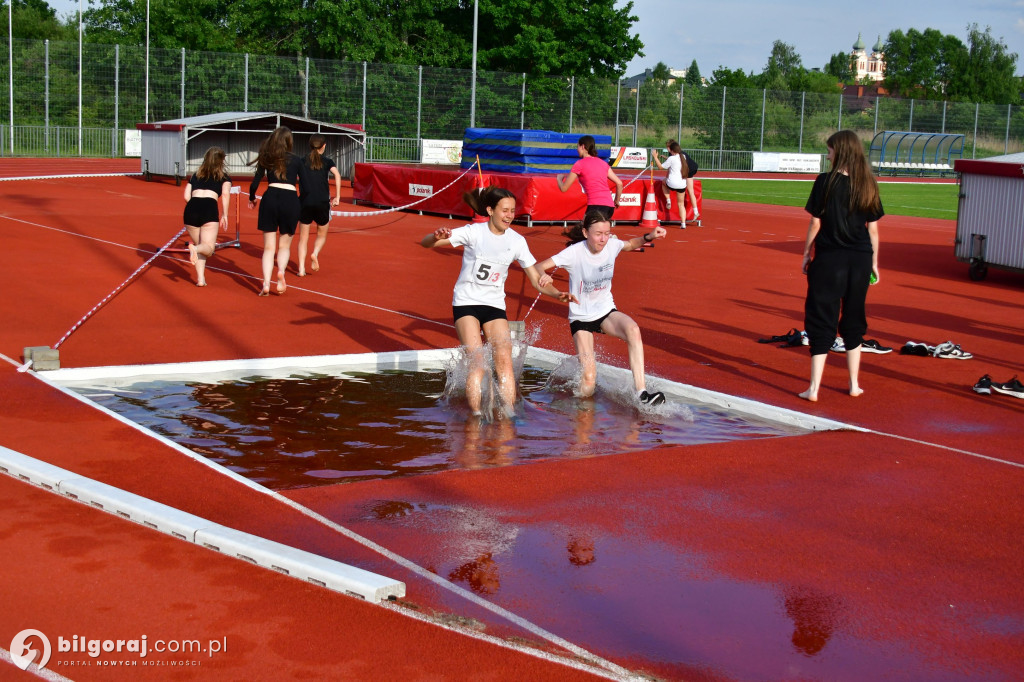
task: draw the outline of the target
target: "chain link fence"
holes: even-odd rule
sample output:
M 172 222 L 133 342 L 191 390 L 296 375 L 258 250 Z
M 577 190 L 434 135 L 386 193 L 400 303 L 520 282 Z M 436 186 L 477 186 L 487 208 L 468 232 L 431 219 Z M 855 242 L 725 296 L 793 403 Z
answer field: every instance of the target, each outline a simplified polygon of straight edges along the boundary
M 13 94 L 8 63 L 3 64 L 0 111 L 0 156 L 123 156 L 123 131 L 138 124 L 227 111 L 288 113 L 326 122 L 362 125 L 368 134 L 368 160 L 417 160 L 422 139 L 462 139 L 465 127 L 521 128 L 610 135 L 616 145 L 662 147 L 670 137 L 709 162 L 707 169 L 748 170 L 753 151 L 822 153 L 826 137 L 839 128 L 852 128 L 867 142 L 879 131 L 889 130 L 964 134 L 964 157 L 975 158 L 1024 151 L 1024 110 L 1019 106 L 714 87 L 672 86 L 650 81 L 633 90 L 619 82 L 593 78 L 529 78 L 523 73 L 477 72 L 475 90 L 470 70 L 151 48 L 148 63 L 144 47 L 84 43 L 80 80 L 77 43 L 17 39 L 13 44 Z

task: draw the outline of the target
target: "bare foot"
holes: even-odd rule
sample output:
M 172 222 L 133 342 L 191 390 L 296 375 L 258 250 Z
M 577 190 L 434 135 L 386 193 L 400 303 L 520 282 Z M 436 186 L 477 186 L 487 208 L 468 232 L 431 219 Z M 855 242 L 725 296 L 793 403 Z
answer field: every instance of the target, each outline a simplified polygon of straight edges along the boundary
M 318 261 L 318 257 L 315 255 L 311 255 L 311 260 L 310 271 L 315 272 L 319 271 L 320 267 Z
M 285 293 L 287 287 L 286 285 L 284 272 L 279 271 L 277 279 L 276 291 L 279 295 Z
M 818 402 L 817 393 L 812 391 L 809 389 L 805 391 L 798 394 L 798 398 L 799 397 L 808 401 L 813 402 Z
M 297 274 L 300 277 L 304 277 L 306 276 L 306 272 L 303 270 L 299 270 Z
M 858 387 L 856 388 L 851 388 L 849 392 L 849 396 L 857 397 L 863 394 L 864 390 Z
M 196 244 L 188 243 L 189 257 L 189 261 L 193 266 L 197 265 L 198 261 L 198 256 Z
M 260 296 L 268 296 L 270 292 L 270 285 L 269 281 L 264 281 L 262 290 L 257 294 Z
M 196 282 L 196 286 L 199 287 L 203 287 L 207 286 L 207 283 L 204 281 L 198 281 L 200 282 Z

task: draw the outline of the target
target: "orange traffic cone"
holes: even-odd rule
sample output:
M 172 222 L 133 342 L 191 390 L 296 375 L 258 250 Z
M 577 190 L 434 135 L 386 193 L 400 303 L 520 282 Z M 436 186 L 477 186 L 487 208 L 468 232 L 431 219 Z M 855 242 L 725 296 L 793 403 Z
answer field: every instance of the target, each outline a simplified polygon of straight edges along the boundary
M 476 185 L 471 191 L 479 193 L 483 191 L 484 187 L 483 177 L 479 175 L 474 177 L 474 185 Z M 473 211 L 472 219 L 472 223 L 483 223 L 489 221 L 489 216 L 485 215 L 481 215 Z
M 653 183 L 647 187 L 647 193 L 644 208 L 639 226 L 645 228 L 655 228 L 660 226 L 658 215 L 658 211 L 657 202 L 653 187 Z

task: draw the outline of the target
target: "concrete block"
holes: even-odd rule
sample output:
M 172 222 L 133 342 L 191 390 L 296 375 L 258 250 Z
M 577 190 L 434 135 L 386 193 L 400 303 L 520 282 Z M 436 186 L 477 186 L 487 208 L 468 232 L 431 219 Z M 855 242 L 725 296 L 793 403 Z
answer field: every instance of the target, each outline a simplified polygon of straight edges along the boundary
M 23 356 L 25 362 L 32 360 L 32 369 L 40 371 L 55 370 L 60 368 L 59 359 L 59 350 L 51 348 L 47 346 L 24 347 Z
M 215 525 L 210 521 L 152 500 L 91 479 L 77 478 L 69 481 L 62 481 L 57 490 L 62 494 L 105 511 L 187 541 L 194 542 L 196 533 L 199 529 Z
M 0 447 L 0 472 L 55 492 L 57 492 L 62 481 L 69 479 L 79 478 L 76 474 L 1 446 Z

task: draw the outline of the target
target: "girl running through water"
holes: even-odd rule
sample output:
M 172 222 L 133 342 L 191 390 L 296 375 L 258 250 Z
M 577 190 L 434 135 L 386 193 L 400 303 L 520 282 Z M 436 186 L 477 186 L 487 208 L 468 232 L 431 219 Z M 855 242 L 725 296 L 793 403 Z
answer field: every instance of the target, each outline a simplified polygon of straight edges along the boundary
M 437 248 L 449 246 L 463 247 L 462 266 L 454 288 L 453 315 L 457 334 L 470 362 L 465 387 L 467 400 L 474 416 L 482 413 L 482 383 L 487 370 L 481 332 L 491 348 L 498 389 L 505 417 L 511 416 L 517 392 L 512 360 L 512 346 L 505 304 L 505 287 L 509 267 L 514 260 L 522 267 L 531 283 L 538 291 L 563 301 L 575 300 L 571 294 L 561 292 L 549 283 L 545 287 L 539 284 L 540 273 L 534 267 L 536 262 L 523 237 L 510 227 L 515 216 L 516 196 L 504 188 L 490 187 L 485 189 L 466 193 L 463 198 L 476 214 L 489 216 L 487 223 L 472 223 L 454 229 L 443 227 L 423 237 L 420 243 L 424 248 Z
M 570 327 L 582 373 L 579 391 L 581 398 L 593 395 L 596 385 L 596 362 L 593 335 L 600 332 L 627 341 L 629 363 L 638 400 L 641 404 L 654 406 L 666 402 L 663 392 L 647 392 L 644 371 L 644 352 L 640 328 L 633 319 L 616 309 L 611 292 L 615 261 L 619 253 L 639 249 L 646 243 L 666 236 L 666 230 L 659 226 L 647 234 L 624 241 L 611 234 L 611 224 L 602 213 L 591 211 L 586 214 L 583 221 L 563 233 L 568 239 L 567 248 L 535 266 L 544 274 L 539 281 L 540 286 L 549 286 L 553 279 L 546 272 L 552 267 L 564 268 L 569 274 L 569 291 L 574 300 L 569 305 Z

